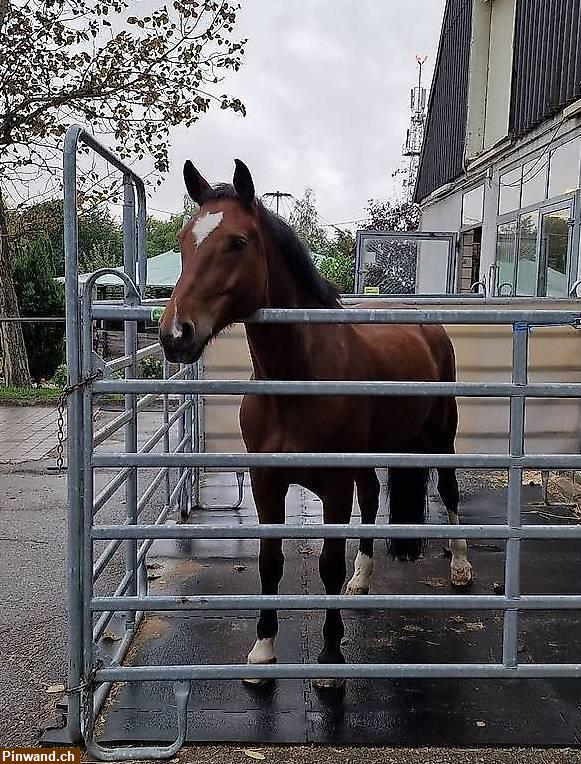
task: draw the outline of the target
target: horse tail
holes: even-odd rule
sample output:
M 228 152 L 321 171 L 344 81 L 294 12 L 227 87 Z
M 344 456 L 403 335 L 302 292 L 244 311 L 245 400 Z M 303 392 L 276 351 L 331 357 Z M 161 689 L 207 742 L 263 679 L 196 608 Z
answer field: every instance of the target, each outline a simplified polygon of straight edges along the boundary
M 422 524 L 426 521 L 427 507 L 427 495 L 429 476 L 429 468 L 392 468 L 388 469 L 389 513 L 389 523 L 394 524 Z M 402 560 L 413 561 L 417 560 L 423 550 L 425 540 L 420 538 L 391 538 L 389 546 L 392 557 Z

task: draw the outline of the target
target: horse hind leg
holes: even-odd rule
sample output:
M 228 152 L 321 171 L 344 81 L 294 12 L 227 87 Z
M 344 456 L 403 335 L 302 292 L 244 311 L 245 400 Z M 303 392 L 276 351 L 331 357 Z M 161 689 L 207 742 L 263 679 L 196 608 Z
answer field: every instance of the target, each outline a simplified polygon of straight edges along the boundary
M 467 543 L 465 539 L 450 539 L 449 546 L 451 554 L 450 577 L 453 586 L 464 587 L 469 586 L 473 580 L 472 568 L 467 556 Z M 438 491 L 447 510 L 450 525 L 459 525 L 458 507 L 459 503 L 459 495 L 456 470 L 451 468 L 439 468 L 438 473 Z
M 251 473 L 252 489 L 260 523 L 285 523 L 285 500 L 288 489 L 288 483 L 279 480 L 270 473 L 254 469 Z M 280 581 L 283 575 L 284 557 L 282 549 L 282 539 L 266 538 L 260 540 L 259 567 L 262 595 L 277 595 Z M 276 663 L 274 644 L 278 629 L 278 619 L 276 610 L 262 610 L 257 625 L 257 639 L 247 658 L 248 665 L 260 665 Z M 269 679 L 252 678 L 243 680 L 247 684 L 257 686 L 269 684 Z
M 360 508 L 362 524 L 375 524 L 379 506 L 380 485 L 375 470 L 366 470 L 356 477 L 357 495 L 358 503 Z M 373 554 L 374 542 L 373 538 L 360 538 L 359 549 L 355 561 L 353 574 L 346 588 L 346 595 L 369 594 L 370 581 L 373 570 Z

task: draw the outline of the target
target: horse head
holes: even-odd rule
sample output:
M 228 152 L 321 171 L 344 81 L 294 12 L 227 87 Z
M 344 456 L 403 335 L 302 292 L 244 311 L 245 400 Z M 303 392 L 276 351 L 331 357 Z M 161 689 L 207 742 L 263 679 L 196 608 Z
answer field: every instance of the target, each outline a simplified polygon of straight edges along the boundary
M 210 340 L 223 329 L 232 323 L 243 320 L 264 305 L 267 283 L 267 266 L 258 215 L 259 203 L 256 199 L 252 176 L 246 165 L 237 159 L 232 185 L 211 186 L 188 159 L 184 166 L 184 180 L 189 195 L 199 206 L 199 211 L 182 229 L 178 235 L 181 258 L 181 273 L 160 321 L 159 337 L 167 359 L 171 362 L 191 363 L 197 360 Z

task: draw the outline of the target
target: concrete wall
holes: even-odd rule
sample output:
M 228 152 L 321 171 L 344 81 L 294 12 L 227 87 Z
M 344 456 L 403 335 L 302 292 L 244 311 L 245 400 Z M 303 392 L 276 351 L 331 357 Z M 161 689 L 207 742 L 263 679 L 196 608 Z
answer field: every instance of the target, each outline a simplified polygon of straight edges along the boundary
M 511 332 L 509 327 L 455 326 L 448 327 L 457 357 L 458 379 L 464 381 L 511 381 Z M 581 425 L 581 402 L 576 400 L 532 399 L 526 403 L 526 450 L 530 453 L 577 453 L 579 449 Z M 532 331 L 530 342 L 529 369 L 531 381 L 581 381 L 581 334 L 569 327 L 550 327 Z M 456 450 L 466 453 L 476 452 L 501 453 L 508 450 L 508 422 L 509 404 L 507 399 L 487 399 L 459 398 L 460 423 Z M 244 450 L 238 422 L 240 396 L 207 396 L 204 403 L 205 451 L 232 452 Z M 227 333 L 218 337 L 204 356 L 204 377 L 214 379 L 248 379 L 251 373 L 251 365 L 243 326 L 236 326 Z M 538 307 L 549 308 L 552 301 L 542 298 Z

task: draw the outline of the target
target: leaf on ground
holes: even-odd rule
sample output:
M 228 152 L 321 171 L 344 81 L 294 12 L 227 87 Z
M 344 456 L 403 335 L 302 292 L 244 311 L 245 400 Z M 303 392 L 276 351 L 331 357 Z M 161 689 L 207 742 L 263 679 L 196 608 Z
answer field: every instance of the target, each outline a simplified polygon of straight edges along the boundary
M 434 589 L 439 588 L 443 588 L 447 587 L 447 580 L 440 578 L 426 578 L 419 581 L 424 585 Z
M 242 571 L 247 569 L 247 565 L 237 564 L 233 566 L 233 570 L 239 572 L 237 571 Z
M 103 633 L 103 640 L 108 643 L 120 641 L 121 637 L 116 634 L 113 631 L 107 630 Z
M 302 555 L 310 555 L 314 553 L 314 551 L 311 547 L 305 546 L 303 546 L 299 548 L 298 553 Z
M 46 688 L 46 693 L 51 694 L 57 694 L 65 692 L 66 689 L 64 684 L 53 684 L 55 685 L 51 685 Z
M 257 760 L 264 760 L 266 759 L 265 755 L 258 751 L 253 749 L 243 749 L 244 754 L 248 757 Z
M 161 574 L 153 573 L 148 573 L 147 578 L 148 581 L 151 581 L 156 580 L 161 578 Z

